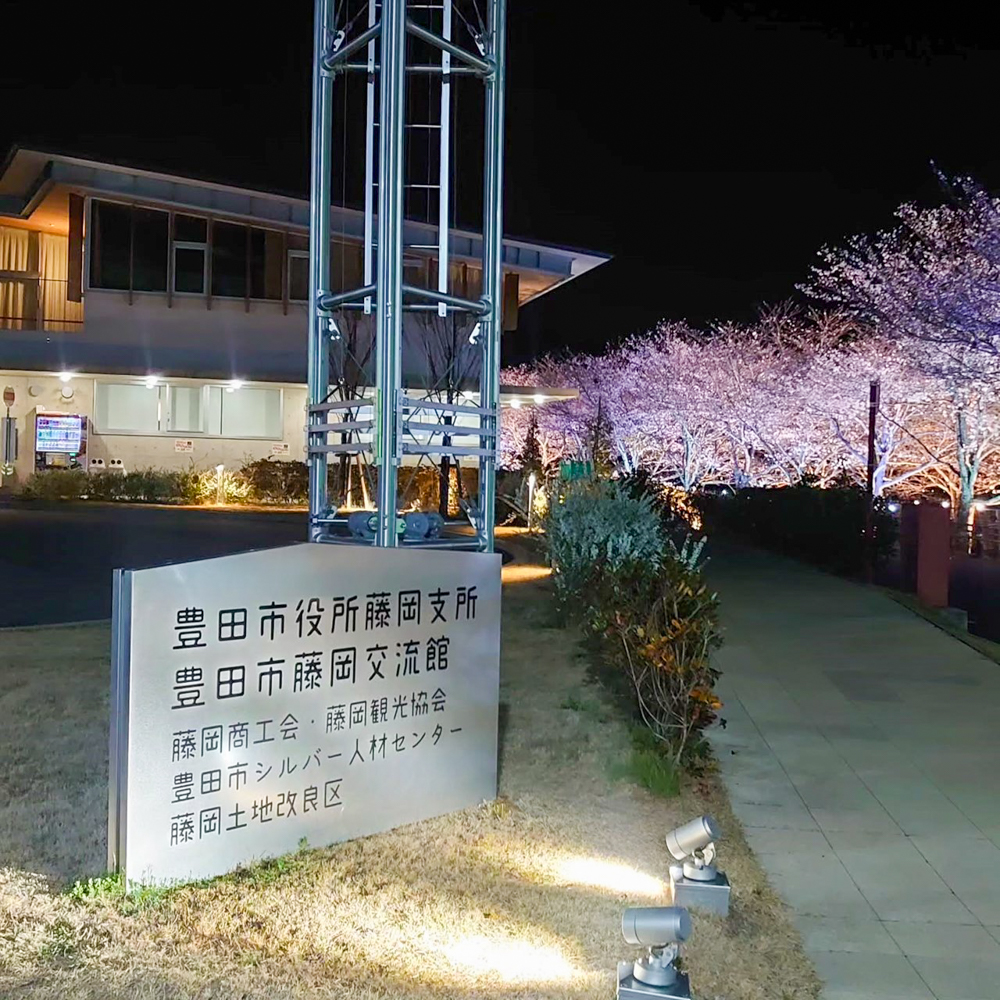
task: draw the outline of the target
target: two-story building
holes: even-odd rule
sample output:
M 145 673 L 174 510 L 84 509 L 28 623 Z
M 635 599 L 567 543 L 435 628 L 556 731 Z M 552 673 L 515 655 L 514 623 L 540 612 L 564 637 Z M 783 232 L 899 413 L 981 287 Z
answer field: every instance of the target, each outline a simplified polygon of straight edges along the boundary
M 30 149 L 14 148 L 0 170 L 0 380 L 17 436 L 16 482 L 38 468 L 66 464 L 161 468 L 231 466 L 268 455 L 303 458 L 308 286 L 308 200 Z M 607 256 L 505 238 L 503 246 L 505 330 L 516 329 L 518 307 L 607 261 Z M 333 208 L 333 291 L 361 284 L 364 215 L 349 209 Z M 475 233 L 453 229 L 449 237 L 451 287 L 459 294 L 478 295 L 481 237 Z M 437 229 L 421 222 L 406 222 L 408 282 L 435 284 Z M 426 341 L 430 327 L 408 318 L 404 346 L 404 383 L 430 388 L 436 363 Z M 370 383 L 370 355 L 364 350 L 366 317 L 361 313 L 353 341 L 358 381 Z M 503 405 L 539 402 L 548 394 L 503 392 Z

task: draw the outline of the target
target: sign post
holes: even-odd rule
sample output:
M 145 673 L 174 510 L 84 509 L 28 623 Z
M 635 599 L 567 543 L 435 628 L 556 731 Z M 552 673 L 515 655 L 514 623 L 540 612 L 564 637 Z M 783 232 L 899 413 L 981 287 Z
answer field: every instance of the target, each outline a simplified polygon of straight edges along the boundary
M 17 457 L 17 446 L 16 421 L 11 417 L 10 410 L 15 401 L 15 390 L 10 386 L 5 386 L 2 397 L 6 412 L 0 437 L 0 445 L 2 445 L 2 456 L 0 456 L 0 477 L 13 474 L 14 470 L 14 462 Z
M 109 813 L 109 868 L 123 871 L 128 882 L 166 882 L 215 876 L 244 863 L 294 850 L 303 838 L 315 846 L 345 840 L 477 804 L 496 795 L 499 652 L 500 556 L 487 554 L 306 544 L 136 571 L 117 571 L 114 588 Z

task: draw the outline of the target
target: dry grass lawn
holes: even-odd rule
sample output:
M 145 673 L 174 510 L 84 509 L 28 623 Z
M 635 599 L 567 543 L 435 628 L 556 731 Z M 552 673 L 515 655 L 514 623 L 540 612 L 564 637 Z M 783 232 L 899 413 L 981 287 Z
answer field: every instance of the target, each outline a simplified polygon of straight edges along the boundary
M 587 662 L 575 632 L 553 625 L 545 572 L 522 563 L 506 568 L 503 618 L 501 799 L 471 810 L 349 843 L 307 851 L 212 882 L 125 901 L 103 894 L 83 902 L 64 891 L 77 879 L 100 874 L 105 860 L 108 694 L 108 627 L 98 624 L 0 633 L 0 997 L 44 1000 L 207 998 L 226 1000 L 301 998 L 612 998 L 616 961 L 634 954 L 619 937 L 620 912 L 627 905 L 666 904 L 664 831 L 706 809 L 716 812 L 728 834 L 721 857 L 735 887 L 729 920 L 697 916 L 686 958 L 697 997 L 736 1000 L 816 997 L 816 977 L 714 779 L 695 783 L 674 800 L 661 799 L 612 775 L 629 748 L 628 730 L 600 688 L 587 683 Z

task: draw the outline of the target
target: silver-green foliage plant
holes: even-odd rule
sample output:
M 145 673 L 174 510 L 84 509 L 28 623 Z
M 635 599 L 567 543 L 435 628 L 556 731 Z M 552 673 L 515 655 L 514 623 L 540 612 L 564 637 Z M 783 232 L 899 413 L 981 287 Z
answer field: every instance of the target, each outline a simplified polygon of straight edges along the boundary
M 648 497 L 633 497 L 612 481 L 592 481 L 571 487 L 562 501 L 552 505 L 546 523 L 546 542 L 557 591 L 563 601 L 588 595 L 596 578 L 603 574 L 619 572 L 630 566 L 643 566 L 650 570 L 660 565 L 667 551 L 667 541 L 662 530 L 659 517 Z

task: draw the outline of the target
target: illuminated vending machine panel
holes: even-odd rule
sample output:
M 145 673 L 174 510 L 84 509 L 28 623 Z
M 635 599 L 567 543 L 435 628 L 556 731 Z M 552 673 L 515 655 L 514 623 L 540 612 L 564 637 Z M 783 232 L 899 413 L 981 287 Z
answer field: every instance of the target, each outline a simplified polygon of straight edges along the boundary
M 59 468 L 67 469 L 86 468 L 87 419 L 84 415 L 35 411 L 35 467 L 37 471 Z

